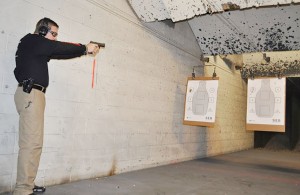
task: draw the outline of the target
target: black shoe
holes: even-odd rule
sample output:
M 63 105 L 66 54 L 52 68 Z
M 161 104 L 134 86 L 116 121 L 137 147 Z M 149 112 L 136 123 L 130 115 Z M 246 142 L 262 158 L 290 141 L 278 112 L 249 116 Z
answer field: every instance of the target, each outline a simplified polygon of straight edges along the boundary
M 34 193 L 30 193 L 32 194 L 28 194 L 31 195 L 37 195 Z
M 33 189 L 33 192 L 35 192 L 31 195 L 34 195 L 34 193 L 42 193 L 46 191 L 46 188 L 44 187 L 37 186 L 35 185 Z

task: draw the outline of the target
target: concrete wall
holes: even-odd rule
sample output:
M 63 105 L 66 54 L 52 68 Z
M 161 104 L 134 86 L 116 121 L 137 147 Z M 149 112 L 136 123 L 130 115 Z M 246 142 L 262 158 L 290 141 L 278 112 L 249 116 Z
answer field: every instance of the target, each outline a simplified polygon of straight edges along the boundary
M 209 56 L 209 62 L 205 64 L 205 76 L 212 77 L 214 70 L 219 80 L 218 95 L 216 113 L 216 120 L 214 128 L 208 128 L 206 134 L 208 144 L 207 145 L 207 153 L 209 156 L 237 151 L 253 147 L 254 137 L 252 132 L 246 132 L 246 119 L 247 97 L 247 83 L 241 79 L 240 71 L 234 69 L 234 66 L 228 62 L 240 62 L 242 57 L 237 55 L 235 61 L 232 56 L 230 61 L 225 60 L 218 56 Z
M 60 25 L 58 40 L 86 43 L 92 40 L 105 42 L 106 46 L 96 58 L 95 87 L 91 89 L 91 79 L 93 58 L 85 57 L 69 60 L 53 60 L 49 62 L 50 84 L 46 94 L 45 130 L 44 147 L 36 183 L 40 185 L 51 185 L 83 179 L 103 176 L 198 158 L 201 157 L 239 150 L 251 147 L 251 137 L 245 135 L 243 123 L 239 121 L 233 124 L 227 113 L 231 106 L 218 108 L 218 127 L 211 129 L 182 125 L 185 93 L 187 77 L 191 75 L 192 67 L 200 64 L 201 51 L 187 21 L 173 24 L 167 22 L 143 23 L 138 20 L 125 0 L 63 0 L 42 1 L 38 0 L 1 0 L 0 5 L 0 114 L 0 192 L 10 191 L 14 188 L 18 148 L 18 117 L 13 100 L 13 96 L 17 84 L 13 75 L 15 50 L 19 41 L 25 34 L 33 32 L 36 22 L 45 16 L 51 18 Z M 225 87 L 229 86 L 231 93 L 237 93 L 244 97 L 240 80 L 226 80 L 238 76 L 226 71 L 221 79 L 220 90 L 227 94 Z M 227 103 L 230 93 L 217 104 Z M 227 139 L 235 140 L 233 145 Z

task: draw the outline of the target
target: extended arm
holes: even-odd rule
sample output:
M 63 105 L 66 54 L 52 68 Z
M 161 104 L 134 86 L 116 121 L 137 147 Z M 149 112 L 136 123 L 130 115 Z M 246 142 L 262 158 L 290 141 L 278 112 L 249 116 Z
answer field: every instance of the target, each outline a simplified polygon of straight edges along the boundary
M 55 41 L 50 57 L 52 59 L 69 59 L 82 56 L 82 55 L 91 54 L 95 55 L 99 52 L 99 48 L 97 44 L 89 43 L 86 45 L 84 45 L 76 43 L 72 43 Z

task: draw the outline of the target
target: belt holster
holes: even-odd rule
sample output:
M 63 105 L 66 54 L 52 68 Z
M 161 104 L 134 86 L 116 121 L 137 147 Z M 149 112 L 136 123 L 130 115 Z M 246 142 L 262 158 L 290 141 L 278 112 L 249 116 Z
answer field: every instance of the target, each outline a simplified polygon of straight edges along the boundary
M 30 78 L 27 79 L 22 81 L 22 83 L 23 91 L 27 93 L 30 93 L 32 89 L 34 83 L 34 79 Z

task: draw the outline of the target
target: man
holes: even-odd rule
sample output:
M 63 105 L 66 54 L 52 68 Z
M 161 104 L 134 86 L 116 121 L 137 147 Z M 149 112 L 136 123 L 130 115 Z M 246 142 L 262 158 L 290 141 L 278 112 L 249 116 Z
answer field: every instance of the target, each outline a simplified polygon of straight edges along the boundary
M 35 186 L 34 184 L 34 180 L 36 176 L 42 151 L 44 128 L 45 93 L 49 83 L 48 66 L 47 62 L 51 59 L 68 59 L 77 57 L 88 54 L 96 55 L 100 49 L 97 44 L 89 43 L 86 45 L 62 42 L 57 41 L 58 31 L 59 26 L 52 20 L 48 18 L 43 18 L 36 24 L 36 28 L 34 34 L 28 34 L 21 39 L 16 54 L 16 67 L 14 71 L 15 77 L 19 84 L 14 96 L 16 107 L 20 117 L 19 120 L 19 150 L 17 172 L 16 186 L 13 195 L 34 195 L 36 191 L 44 192 L 46 188 Z

